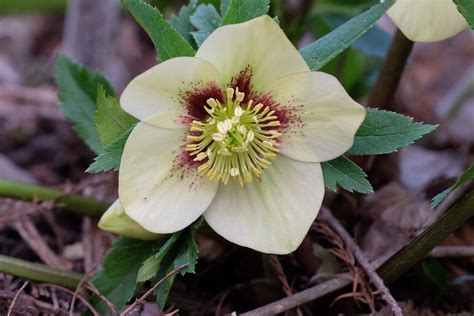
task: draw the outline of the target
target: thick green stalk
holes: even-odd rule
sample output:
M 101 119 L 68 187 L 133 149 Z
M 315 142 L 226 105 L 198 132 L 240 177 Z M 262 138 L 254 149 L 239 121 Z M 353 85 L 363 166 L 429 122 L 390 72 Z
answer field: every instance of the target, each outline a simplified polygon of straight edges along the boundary
M 474 191 L 470 191 L 466 196 L 443 215 L 432 225 L 416 238 L 407 246 L 394 255 L 384 264 L 380 267 L 377 271 L 386 283 L 391 283 L 397 279 L 418 262 L 427 256 L 432 249 L 451 234 L 469 219 L 474 216 Z
M 82 214 L 94 216 L 100 216 L 108 208 L 109 204 L 104 202 L 97 201 L 93 199 L 75 195 L 71 195 L 61 196 L 62 193 L 58 190 L 53 189 L 40 186 L 19 183 L 0 179 L 0 197 L 3 197 L 17 199 L 28 201 L 39 200 L 49 201 L 50 200 L 58 199 L 56 205 L 64 207 L 66 209 Z
M 77 286 L 83 277 L 80 273 L 71 271 L 53 268 L 47 266 L 42 264 L 33 263 L 23 260 L 2 255 L 0 255 L 0 271 L 9 274 L 34 281 L 65 286 L 72 288 L 78 287 Z
M 385 59 L 375 84 L 368 99 L 368 106 L 389 109 L 393 108 L 392 104 L 394 95 L 397 90 L 400 80 L 413 47 L 413 42 L 407 38 L 405 36 L 399 29 L 393 39 L 388 53 Z

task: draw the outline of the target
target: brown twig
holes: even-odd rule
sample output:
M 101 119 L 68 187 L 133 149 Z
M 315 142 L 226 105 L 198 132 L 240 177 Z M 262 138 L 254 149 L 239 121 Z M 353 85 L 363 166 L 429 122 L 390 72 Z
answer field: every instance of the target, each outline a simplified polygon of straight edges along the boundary
M 41 259 L 45 263 L 50 266 L 58 268 L 70 268 L 65 261 L 60 259 L 51 249 L 46 242 L 41 236 L 31 220 L 27 217 L 25 217 L 20 221 L 15 222 L 15 228 L 24 241 L 30 246 Z
M 131 312 L 136 306 L 143 304 L 146 298 L 150 295 L 169 278 L 178 273 L 183 269 L 189 266 L 189 264 L 184 264 L 182 265 L 177 267 L 165 276 L 144 294 L 120 314 L 120 316 L 124 316 Z
M 69 316 L 73 316 L 74 307 L 76 299 L 79 294 L 80 289 L 83 287 L 84 283 L 86 283 L 92 274 L 90 270 L 89 272 L 85 273 L 84 275 L 77 286 L 75 290 L 71 300 L 69 312 Z
M 432 257 L 474 257 L 474 246 L 437 246 L 430 252 L 429 256 Z
M 412 50 L 413 42 L 406 38 L 404 34 L 398 30 L 394 37 L 388 53 L 375 84 L 368 99 L 368 106 L 389 109 L 394 96 L 397 89 L 408 58 Z
M 11 316 L 13 312 L 15 304 L 19 297 L 21 293 L 28 284 L 30 282 L 26 281 L 25 281 L 23 285 L 21 287 L 17 292 L 14 297 L 9 307 L 7 314 L 7 316 Z
M 276 273 L 278 278 L 282 284 L 283 291 L 284 291 L 287 296 L 289 296 L 293 295 L 293 291 L 291 287 L 288 282 L 287 278 L 281 265 L 276 255 L 269 255 L 269 259 Z M 300 309 L 298 307 L 296 310 L 296 314 L 299 316 L 303 315 Z
M 119 313 L 114 304 L 102 294 L 100 292 L 92 283 L 88 283 L 85 287 L 99 297 L 109 308 L 112 312 L 112 315 L 118 315 Z
M 368 280 L 364 277 L 364 273 L 356 263 L 356 260 L 352 251 L 347 246 L 338 234 L 324 221 L 318 220 L 313 225 L 314 230 L 323 235 L 335 248 L 328 249 L 329 252 L 345 263 L 351 274 L 352 278 L 352 293 L 341 295 L 334 300 L 332 304 L 344 298 L 352 297 L 357 305 L 359 306 L 359 301 L 369 305 L 372 312 L 376 313 L 371 286 Z
M 80 295 L 77 295 L 77 297 L 91 312 L 94 316 L 100 316 L 100 315 L 90 303 L 84 298 Z M 58 289 L 64 292 L 70 294 L 68 295 L 74 296 L 74 292 L 64 287 L 58 285 L 48 284 L 44 284 L 40 286 L 47 287 L 49 287 L 54 289 Z
M 350 235 L 334 216 L 331 213 L 327 208 L 323 207 L 321 209 L 321 217 L 328 222 L 331 227 L 335 230 L 354 254 L 355 257 L 359 263 L 364 269 L 366 273 L 381 294 L 383 298 L 390 307 L 394 315 L 399 316 L 403 316 L 402 310 L 385 285 L 384 282 L 378 274 L 376 273 L 374 268 L 367 258 L 363 252 L 355 242 Z
M 344 275 L 339 275 L 332 279 L 325 282 L 302 291 L 295 294 L 261 307 L 239 315 L 245 316 L 249 316 L 272 315 L 279 314 L 306 303 L 309 302 L 340 289 L 352 283 L 350 274 L 342 274 Z
M 19 296 L 15 309 L 16 314 L 25 315 L 37 315 L 39 311 L 41 315 L 50 315 L 67 316 L 67 313 L 57 305 L 55 306 L 35 298 L 27 294 L 24 293 Z M 10 301 L 14 298 L 14 294 L 17 294 L 9 291 L 0 290 L 0 306 L 5 301 Z

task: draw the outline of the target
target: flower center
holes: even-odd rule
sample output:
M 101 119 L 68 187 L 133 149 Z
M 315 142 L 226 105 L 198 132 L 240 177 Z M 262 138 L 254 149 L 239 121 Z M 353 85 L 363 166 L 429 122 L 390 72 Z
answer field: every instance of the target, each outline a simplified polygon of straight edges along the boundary
M 226 89 L 227 100 L 223 105 L 216 99 L 210 97 L 207 101 L 208 107 L 204 107 L 208 115 L 204 121 L 193 120 L 187 139 L 188 143 L 186 149 L 191 156 L 195 156 L 194 161 L 203 162 L 198 168 L 199 173 L 206 174 L 209 179 L 216 182 L 222 181 L 225 185 L 231 178 L 238 179 L 241 185 L 251 182 L 254 176 L 261 177 L 263 170 L 271 164 L 270 160 L 274 158 L 278 152 L 277 138 L 282 135 L 275 128 L 280 127 L 280 121 L 273 110 L 261 103 L 255 104 L 252 100 L 242 105 L 245 95 L 237 89 L 230 88 Z

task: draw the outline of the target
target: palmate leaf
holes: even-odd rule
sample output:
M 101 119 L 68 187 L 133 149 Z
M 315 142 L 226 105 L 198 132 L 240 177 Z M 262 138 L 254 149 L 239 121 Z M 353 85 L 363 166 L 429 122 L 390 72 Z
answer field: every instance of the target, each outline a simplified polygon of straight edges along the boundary
M 460 13 L 463 15 L 471 28 L 472 29 L 474 29 L 474 1 L 470 0 L 454 0 Z
M 230 0 L 226 11 L 221 23 L 221 25 L 235 24 L 245 22 L 254 18 L 267 14 L 269 10 L 270 4 L 270 0 Z
M 375 24 L 395 2 L 395 0 L 386 0 L 374 6 L 365 12 L 351 19 L 330 33 L 304 48 L 300 52 L 310 68 L 314 71 L 321 69 L 328 62 L 338 55 L 344 50 L 350 46 L 359 38 L 375 25 Z
M 76 132 L 95 153 L 99 154 L 104 152 L 98 134 L 95 128 L 96 122 L 96 105 L 98 86 L 101 85 L 107 94 L 113 96 L 114 92 L 112 87 L 102 74 L 98 72 L 92 72 L 83 67 L 76 65 L 64 55 L 59 55 L 57 60 L 56 79 L 59 91 L 60 106 L 65 115 L 73 124 Z
M 145 31 L 150 37 L 159 55 L 161 62 L 172 58 L 182 56 L 194 56 L 195 52 L 193 48 L 164 18 L 160 11 L 141 0 L 122 0 L 123 4 L 130 12 Z
M 171 17 L 169 22 L 174 29 L 179 32 L 182 37 L 190 43 L 192 39 L 190 32 L 192 31 L 192 25 L 190 19 L 191 15 L 195 12 L 198 4 L 198 0 L 190 0 L 187 5 L 182 6 L 178 14 Z
M 332 191 L 336 191 L 338 185 L 342 188 L 350 192 L 357 192 L 366 194 L 374 192 L 370 183 L 367 179 L 367 176 L 362 169 L 353 162 L 345 157 L 342 156 L 333 160 L 321 163 L 324 178 L 325 186 Z
M 419 123 L 415 123 L 411 117 L 406 116 L 396 113 L 372 108 L 368 108 L 366 118 L 357 132 L 355 136 L 354 145 L 347 153 L 353 155 L 375 155 L 391 153 L 396 151 L 413 143 L 420 138 L 436 129 L 438 125 L 432 125 Z
M 435 208 L 441 204 L 448 195 L 455 190 L 464 184 L 470 181 L 474 180 L 474 164 L 471 164 L 469 168 L 461 175 L 455 183 L 454 185 L 438 194 L 432 199 L 432 208 Z
M 204 41 L 221 23 L 222 19 L 218 12 L 212 4 L 200 4 L 190 19 L 192 24 L 198 31 L 192 32 L 192 35 L 199 47 Z

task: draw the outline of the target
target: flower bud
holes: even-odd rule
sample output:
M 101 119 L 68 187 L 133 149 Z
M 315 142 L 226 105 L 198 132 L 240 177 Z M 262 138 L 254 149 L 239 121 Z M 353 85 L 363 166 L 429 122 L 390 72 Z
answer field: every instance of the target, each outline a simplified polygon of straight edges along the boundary
M 152 240 L 161 238 L 166 235 L 157 234 L 150 232 L 146 230 L 141 226 L 126 215 L 123 208 L 118 198 L 108 209 L 102 216 L 100 220 L 98 225 L 100 229 L 120 235 L 136 239 L 147 240 Z

